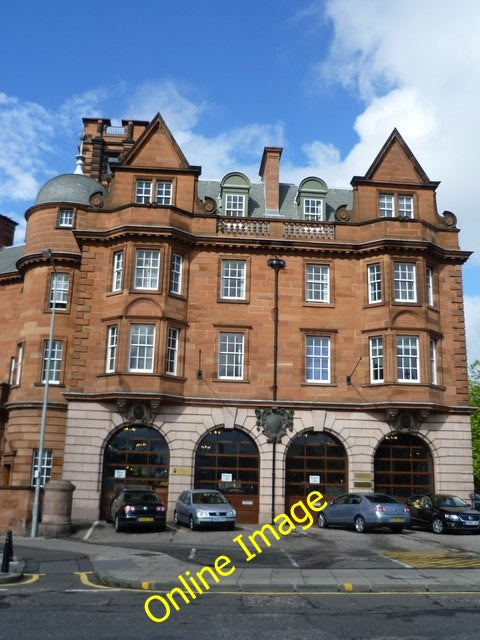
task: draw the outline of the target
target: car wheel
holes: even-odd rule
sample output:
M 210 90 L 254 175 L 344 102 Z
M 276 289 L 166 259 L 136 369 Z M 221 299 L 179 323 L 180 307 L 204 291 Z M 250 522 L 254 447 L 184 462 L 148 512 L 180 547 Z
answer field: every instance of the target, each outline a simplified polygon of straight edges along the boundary
M 177 511 L 175 509 L 173 517 L 174 523 L 175 525 L 179 525 L 181 524 L 179 520 Z
M 392 533 L 401 533 L 403 529 L 403 526 L 393 526 L 390 528 Z
M 118 516 L 116 516 L 115 519 L 114 524 L 116 532 L 120 532 L 123 531 L 123 527 L 119 520 Z
M 365 533 L 367 530 L 366 524 L 364 518 L 361 516 L 356 516 L 354 522 L 354 524 L 356 532 L 361 533 Z
M 328 526 L 326 519 L 323 513 L 319 513 L 318 518 L 318 527 L 321 528 L 327 528 Z
M 195 530 L 196 528 L 194 520 L 192 516 L 190 514 L 189 519 L 189 526 L 191 530 Z
M 441 534 L 445 532 L 445 528 L 444 524 L 441 519 L 437 517 L 433 519 L 432 524 L 432 529 L 433 533 L 437 534 Z

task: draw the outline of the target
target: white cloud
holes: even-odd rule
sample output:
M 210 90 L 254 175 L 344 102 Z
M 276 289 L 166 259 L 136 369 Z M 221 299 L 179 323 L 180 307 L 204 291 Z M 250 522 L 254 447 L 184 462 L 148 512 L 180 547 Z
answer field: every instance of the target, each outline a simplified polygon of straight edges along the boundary
M 405 0 L 394 2 L 378 0 L 328 0 L 326 12 L 334 30 L 334 37 L 325 60 L 319 60 L 316 69 L 321 83 L 336 83 L 351 91 L 364 102 L 365 108 L 353 124 L 360 140 L 343 160 L 339 161 L 334 149 L 329 149 L 322 161 L 315 153 L 308 156 L 312 166 L 303 168 L 314 173 L 318 166 L 328 183 L 341 181 L 347 185 L 352 175 L 366 171 L 394 126 L 398 129 L 431 179 L 441 181 L 437 199 L 440 211 L 447 209 L 456 213 L 462 232 L 460 236 L 462 248 L 475 250 L 480 244 L 480 229 L 474 192 L 477 184 L 478 163 L 477 152 L 480 141 L 480 129 L 478 125 L 478 107 L 480 96 L 480 3 L 476 0 L 463 0 L 453 12 L 450 0 Z M 310 23 L 316 9 L 319 24 L 324 19 L 325 3 L 316 1 L 309 6 L 308 17 Z M 323 140 L 307 144 L 307 149 L 322 148 Z M 290 167 L 293 176 L 297 174 L 295 167 Z M 479 254 L 471 259 L 480 260 Z
M 464 307 L 466 326 L 467 348 L 467 355 L 469 363 L 471 363 L 476 360 L 480 360 L 480 295 L 473 296 L 465 296 L 464 301 Z

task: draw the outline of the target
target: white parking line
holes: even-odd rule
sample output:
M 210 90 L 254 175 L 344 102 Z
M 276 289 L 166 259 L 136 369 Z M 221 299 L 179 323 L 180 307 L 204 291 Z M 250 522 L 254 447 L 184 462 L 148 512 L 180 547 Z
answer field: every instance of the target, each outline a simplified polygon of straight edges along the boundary
M 194 558 L 196 552 L 196 548 L 192 548 L 189 555 L 189 560 L 195 559 Z
M 291 554 L 286 551 L 285 549 L 281 549 L 281 550 L 286 556 L 294 567 L 296 568 L 300 568 L 299 564 L 296 561 L 291 555 Z
M 101 522 L 97 520 L 91 526 L 83 538 L 83 540 L 87 540 L 90 536 L 94 530 L 96 526 Z

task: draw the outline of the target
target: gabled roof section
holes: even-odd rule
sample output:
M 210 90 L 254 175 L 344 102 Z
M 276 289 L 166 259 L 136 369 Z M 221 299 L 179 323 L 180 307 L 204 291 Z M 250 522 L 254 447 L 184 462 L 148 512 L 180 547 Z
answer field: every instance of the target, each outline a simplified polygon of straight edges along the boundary
M 355 176 L 351 182 L 352 185 L 365 180 L 369 181 L 428 185 L 432 187 L 438 186 L 439 182 L 431 182 L 427 175 L 397 129 L 395 127 L 370 167 L 367 171 L 364 177 Z
M 187 169 L 191 167 L 163 119 L 158 112 L 152 121 L 125 156 L 120 160 L 120 165 L 128 165 L 142 167 L 159 167 L 169 169 Z

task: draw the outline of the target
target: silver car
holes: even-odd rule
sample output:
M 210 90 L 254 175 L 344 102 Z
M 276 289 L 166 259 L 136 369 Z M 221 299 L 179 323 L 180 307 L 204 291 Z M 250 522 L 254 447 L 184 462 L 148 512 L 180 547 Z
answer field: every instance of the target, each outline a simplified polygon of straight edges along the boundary
M 400 533 L 403 528 L 410 525 L 410 514 L 408 506 L 387 495 L 376 493 L 351 493 L 341 495 L 331 502 L 318 516 L 318 524 L 321 529 L 333 525 L 355 529 L 359 534 L 374 528 L 387 527 L 394 533 Z
M 232 506 L 220 492 L 215 490 L 184 490 L 175 503 L 174 520 L 175 524 L 179 524 L 183 523 L 187 525 L 192 529 L 207 525 L 224 525 L 231 529 L 235 529 L 236 515 L 236 511 Z

